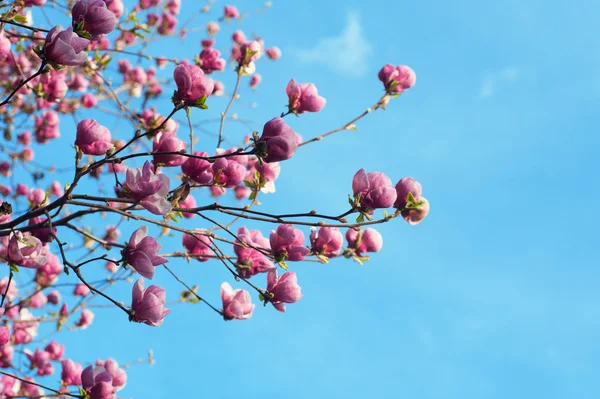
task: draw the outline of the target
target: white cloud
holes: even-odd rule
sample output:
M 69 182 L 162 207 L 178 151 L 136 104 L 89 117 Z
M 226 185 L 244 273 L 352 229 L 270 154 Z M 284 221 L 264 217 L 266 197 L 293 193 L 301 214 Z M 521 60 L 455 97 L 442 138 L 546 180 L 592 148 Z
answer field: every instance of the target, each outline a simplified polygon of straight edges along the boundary
M 367 60 L 372 53 L 372 47 L 365 37 L 358 12 L 349 12 L 344 30 L 337 36 L 320 39 L 316 45 L 311 49 L 297 49 L 292 52 L 297 58 L 303 62 L 312 64 L 319 63 L 329 66 L 332 70 L 337 71 L 350 76 L 358 77 L 364 75 L 368 70 Z
M 518 68 L 514 67 L 507 67 L 501 70 L 491 73 L 486 76 L 482 84 L 480 92 L 480 97 L 484 98 L 493 96 L 495 93 L 498 86 L 508 82 L 512 82 L 516 81 L 519 77 L 519 72 Z

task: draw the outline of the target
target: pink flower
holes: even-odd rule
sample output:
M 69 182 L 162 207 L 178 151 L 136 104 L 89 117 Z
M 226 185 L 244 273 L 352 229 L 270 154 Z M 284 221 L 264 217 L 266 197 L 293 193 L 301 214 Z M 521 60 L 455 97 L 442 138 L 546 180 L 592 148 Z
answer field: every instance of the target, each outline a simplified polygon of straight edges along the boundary
M 47 297 L 48 302 L 52 304 L 57 305 L 61 300 L 61 296 L 59 292 L 55 290 L 55 291 L 50 292 Z
M 182 172 L 189 177 L 195 182 L 202 185 L 207 184 L 211 181 L 213 177 L 212 168 L 212 164 L 204 159 L 188 157 L 186 161 L 181 165 Z M 208 154 L 205 152 L 195 152 L 194 155 L 200 157 L 208 157 Z
M 153 141 L 153 153 L 168 152 L 180 152 L 185 151 L 186 143 L 179 139 L 174 134 L 159 132 L 155 137 Z M 173 166 L 181 166 L 186 160 L 186 158 L 178 154 L 154 154 L 153 156 L 154 164 L 157 165 L 170 167 Z
M 220 27 L 218 23 L 212 21 L 208 23 L 207 24 L 206 26 L 208 34 L 211 36 L 215 35 L 220 29 Z
M 285 303 L 294 303 L 302 298 L 301 288 L 297 283 L 297 277 L 295 272 L 287 272 L 280 276 L 278 276 L 276 270 L 273 270 L 268 273 L 267 280 L 267 290 L 273 297 L 266 296 L 267 300 L 272 303 L 275 308 L 281 312 L 285 312 L 286 308 Z
M 4 326 L 0 326 L 0 348 L 4 347 L 6 344 L 10 342 L 11 336 L 9 328 Z
M 281 56 L 281 50 L 277 47 L 272 47 L 267 49 L 266 48 L 266 53 L 269 59 L 274 60 L 278 60 Z
M 25 349 L 25 353 L 31 363 L 30 369 L 38 369 L 37 375 L 41 376 L 53 374 L 54 370 L 53 366 L 50 362 L 50 353 L 38 349 L 33 353 Z
M 113 379 L 103 366 L 94 367 L 91 365 L 84 369 L 81 375 L 82 386 L 90 395 L 90 399 L 112 399 L 116 398 L 115 389 L 113 386 Z
M 80 101 L 81 101 L 82 106 L 87 109 L 94 108 L 97 104 L 97 100 L 96 98 L 93 94 L 87 93 L 82 96 Z
M 102 0 L 107 4 L 107 8 L 114 13 L 117 18 L 118 18 L 123 14 L 124 10 L 124 6 L 122 0 Z
M 61 25 L 57 25 L 49 31 L 44 43 L 43 52 L 47 60 L 52 63 L 59 65 L 71 66 L 80 65 L 87 61 L 88 56 L 85 50 L 89 44 L 89 40 L 80 37 L 74 33 L 72 27 L 63 30 Z
M 29 307 L 33 309 L 34 308 L 40 308 L 47 304 L 48 300 L 47 298 L 42 291 L 38 291 L 33 295 L 29 298 Z
M 377 252 L 381 250 L 383 242 L 381 234 L 376 230 L 372 228 L 368 228 L 362 231 L 357 231 L 353 229 L 349 229 L 346 233 L 346 238 L 348 242 L 348 247 L 355 250 L 356 254 L 360 256 L 367 252 Z
M 97 123 L 97 121 L 93 119 L 83 119 L 77 126 L 75 145 L 79 147 L 84 154 L 93 155 L 103 155 L 110 149 L 114 147 L 110 131 L 105 127 Z
M 396 200 L 397 195 L 391 181 L 386 175 L 381 172 L 372 172 L 366 173 L 365 169 L 360 169 L 354 176 L 352 183 L 352 188 L 356 199 L 360 193 L 360 198 L 359 202 L 360 206 L 368 209 L 387 208 L 392 206 Z
M 75 288 L 73 294 L 73 295 L 78 296 L 84 297 L 90 294 L 90 290 L 86 285 L 82 283 L 78 283 Z
M 45 191 L 43 189 L 39 188 L 34 188 L 36 189 L 33 189 L 29 192 L 27 197 L 30 204 L 32 208 L 47 205 L 48 201 L 47 200 L 47 195 Z
M 317 228 L 311 228 L 310 240 L 313 252 L 325 256 L 329 258 L 338 256 L 343 245 L 344 237 L 337 227 L 320 227 L 317 233 Z
M 15 279 L 11 280 L 9 287 L 8 285 L 8 289 L 7 291 L 7 287 L 9 279 L 6 275 L 0 280 L 0 292 L 2 295 L 6 294 L 6 299 L 11 300 L 15 298 L 18 294 L 18 290 L 16 286 L 16 282 Z
M 152 326 L 158 326 L 162 325 L 164 318 L 171 311 L 164 307 L 166 298 L 165 290 L 161 287 L 153 285 L 144 290 L 144 281 L 140 277 L 134 285 L 132 292 L 132 309 L 134 313 L 132 317 L 132 320 Z
M 229 283 L 225 282 L 221 285 L 220 292 L 223 304 L 223 316 L 225 320 L 230 320 L 235 319 L 242 320 L 250 318 L 255 307 L 255 305 L 251 303 L 251 299 L 250 295 L 247 291 L 239 289 L 233 290 Z
M 174 77 L 177 87 L 177 95 L 179 99 L 186 104 L 192 105 L 202 98 L 203 96 L 208 97 L 212 94 L 214 86 L 212 81 L 210 78 L 206 77 L 202 69 L 194 65 L 191 65 L 186 62 L 183 62 L 174 69 Z
M 164 199 L 169 194 L 170 179 L 165 175 L 160 173 L 155 174 L 151 163 L 146 161 L 142 168 L 132 169 L 127 169 L 125 183 L 123 187 L 126 195 L 137 202 L 150 212 L 157 215 L 164 215 L 171 211 L 171 204 Z
M 239 12 L 235 6 L 229 6 L 229 5 L 224 7 L 224 17 L 233 19 L 241 17 Z
M 213 183 L 225 187 L 234 187 L 240 184 L 244 179 L 246 172 L 245 167 L 234 159 L 230 158 L 218 158 L 211 166 L 213 177 Z
M 53 111 L 44 112 L 41 116 L 35 116 L 35 128 L 34 132 L 36 141 L 43 144 L 47 143 L 50 139 L 54 139 L 60 137 L 59 124 L 60 121 L 58 115 Z
M 117 19 L 114 13 L 108 9 L 106 3 L 102 0 L 80 0 L 73 6 L 72 11 L 73 27 L 77 28 L 78 24 L 82 24 L 82 29 L 90 34 L 92 40 L 100 40 L 104 35 L 113 31 L 117 24 Z
M 202 50 L 199 56 L 201 69 L 207 74 L 211 74 L 215 71 L 222 71 L 225 69 L 226 63 L 225 59 L 220 58 L 220 51 L 209 46 Z
M 262 233 L 258 230 L 249 230 L 244 227 L 240 227 L 237 232 L 237 239 L 234 247 L 234 251 L 237 256 L 236 266 L 238 273 L 244 278 L 249 278 L 256 274 L 267 272 L 275 268 L 272 262 L 268 259 L 266 255 L 255 248 L 270 250 L 270 243 L 268 239 L 262 236 Z
M 188 194 L 188 196 L 184 199 L 186 200 L 180 200 L 178 206 L 180 208 L 184 208 L 188 209 L 197 207 L 196 201 L 193 195 L 192 194 Z M 182 212 L 183 216 L 188 219 L 192 218 L 197 215 L 193 213 L 186 212 Z
M 31 230 L 29 233 L 39 239 L 43 243 L 48 243 L 53 239 L 52 234 L 57 234 L 57 228 L 53 226 L 51 231 L 48 227 L 43 227 Z M 28 226 L 38 225 L 37 224 L 48 222 L 46 218 L 41 219 L 43 218 L 39 217 L 34 217 L 29 220 Z
M 262 80 L 262 78 L 260 74 L 255 74 L 251 77 L 249 85 L 252 89 L 256 89 L 256 88 L 260 83 Z
M 47 261 L 43 246 L 39 239 L 27 233 L 24 234 L 17 230 L 16 232 L 11 234 L 10 237 L 6 255 L 9 263 L 28 268 L 38 268 L 43 266 Z
M 237 30 L 233 33 L 232 38 L 232 39 L 236 44 L 241 45 L 247 42 L 247 40 L 246 36 L 243 31 L 239 30 Z
M 386 64 L 380 71 L 378 75 L 379 79 L 384 85 L 386 92 L 390 93 L 400 93 L 414 86 L 416 82 L 416 73 L 409 67 L 404 65 L 394 66 L 391 64 Z
M 17 139 L 19 143 L 20 144 L 25 145 L 27 146 L 31 144 L 31 139 L 32 135 L 30 131 L 25 131 L 17 135 Z
M 106 227 L 106 232 L 103 238 L 106 241 L 110 243 L 115 243 L 118 239 L 120 236 L 120 230 L 116 227 L 118 226 L 110 225 Z
M 402 216 L 409 224 L 414 225 L 419 223 L 428 215 L 430 207 L 428 200 L 424 197 L 422 197 L 422 188 L 421 184 L 411 177 L 406 177 L 397 182 L 395 187 L 397 194 L 397 199 L 393 206 L 396 208 L 402 210 Z M 417 204 L 408 203 L 409 193 L 411 194 L 416 203 Z M 408 206 L 411 209 L 403 209 Z
M 50 194 L 55 195 L 53 196 L 59 197 L 63 195 L 64 193 L 64 191 L 61 185 L 58 181 L 53 181 L 49 189 Z
M 148 228 L 144 225 L 135 231 L 130 238 L 127 248 L 124 251 L 124 255 L 126 262 L 132 266 L 140 275 L 149 279 L 153 279 L 155 266 L 157 266 L 168 262 L 168 260 L 159 256 L 158 253 L 161 247 L 159 243 L 152 237 L 148 236 Z
M 36 270 L 36 276 L 35 278 L 36 282 L 42 286 L 48 286 L 52 284 L 57 280 L 59 275 L 63 272 L 63 266 L 61 262 L 56 255 L 51 253 L 47 253 L 47 260 L 44 265 Z
M 276 230 L 272 230 L 270 234 L 270 245 L 275 257 L 278 262 L 289 260 L 290 261 L 301 261 L 310 252 L 308 248 L 304 247 L 304 235 L 302 231 L 295 228 L 290 224 L 280 224 Z
M 247 67 L 246 72 L 250 74 L 254 73 L 255 68 L 254 61 L 258 60 L 262 55 L 262 46 L 258 41 L 254 40 L 254 41 L 247 42 L 241 45 L 239 51 L 239 55 L 237 60 L 241 66 Z
M 205 235 L 206 230 L 201 229 L 197 229 L 194 231 L 198 233 L 192 235 L 188 234 L 184 234 L 182 238 L 182 243 L 187 252 L 193 255 L 200 255 L 202 256 L 196 257 L 197 260 L 202 262 L 206 261 L 210 258 L 202 255 L 211 255 L 214 253 L 210 247 L 211 245 L 210 239 Z
M 55 360 L 59 360 L 63 357 L 64 353 L 64 346 L 59 344 L 55 341 L 51 341 L 45 348 L 45 351 L 49 353 L 50 357 L 50 359 Z
M 12 366 L 12 361 L 14 353 L 14 347 L 8 343 L 3 346 L 0 346 L 0 367 L 5 368 L 13 367 Z
M 118 362 L 113 359 L 109 358 L 106 360 L 96 360 L 96 366 L 100 366 L 104 367 L 106 371 L 110 374 L 113 380 L 112 383 L 114 388 L 119 391 L 125 387 L 127 380 L 127 374 L 124 369 L 120 369 Z
M 80 313 L 80 318 L 76 325 L 78 327 L 85 329 L 90 325 L 91 325 L 93 321 L 95 316 L 93 312 L 87 309 L 85 309 Z
M 61 360 L 62 369 L 61 378 L 65 385 L 70 386 L 76 386 L 82 384 L 81 377 L 82 371 L 82 367 L 80 363 L 76 363 L 69 359 Z
M 289 159 L 293 156 L 298 146 L 295 134 L 291 127 L 286 124 L 282 118 L 276 117 L 271 120 L 264 125 L 263 132 L 257 143 L 257 149 L 264 162 L 277 162 Z
M 291 79 L 287 86 L 286 90 L 289 100 L 288 108 L 290 113 L 299 114 L 306 112 L 318 112 L 326 105 L 326 99 L 318 95 L 318 91 L 315 85 L 311 83 L 309 84 L 302 84 L 298 85 L 295 79 Z

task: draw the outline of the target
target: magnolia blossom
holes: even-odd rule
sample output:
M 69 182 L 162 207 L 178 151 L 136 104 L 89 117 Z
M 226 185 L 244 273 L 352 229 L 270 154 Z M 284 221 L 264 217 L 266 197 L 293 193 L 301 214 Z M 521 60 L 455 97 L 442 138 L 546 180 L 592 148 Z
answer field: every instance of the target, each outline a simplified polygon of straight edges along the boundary
M 272 230 L 270 234 L 270 246 L 278 262 L 287 260 L 292 261 L 301 261 L 310 251 L 308 248 L 304 247 L 304 235 L 302 231 L 295 228 L 290 224 L 280 224 L 276 230 Z
M 428 200 L 424 197 L 422 197 L 422 187 L 420 183 L 411 177 L 406 177 L 397 182 L 395 187 L 397 194 L 397 199 L 393 206 L 396 208 L 402 210 L 401 214 L 406 221 L 411 225 L 415 225 L 419 223 L 428 215 L 430 207 Z M 417 208 L 405 209 L 408 205 L 407 201 L 409 192 L 411 194 L 414 200 L 420 203 Z
M 242 320 L 250 318 L 255 307 L 255 305 L 251 303 L 251 299 L 250 294 L 246 291 L 241 289 L 233 290 L 230 284 L 225 281 L 221 286 L 220 290 L 223 306 L 223 316 L 225 320 L 237 319 Z
M 318 232 L 315 227 L 311 228 L 310 240 L 313 252 L 325 256 L 329 258 L 338 256 L 343 245 L 344 237 L 337 227 L 319 227 Z
M 4 326 L 0 326 L 0 348 L 7 344 L 10 340 L 11 336 L 9 328 Z
M 168 260 L 159 256 L 158 253 L 161 247 L 159 243 L 152 237 L 148 236 L 148 228 L 144 225 L 135 231 L 130 238 L 127 248 L 123 251 L 126 262 L 132 266 L 139 274 L 146 278 L 151 279 L 153 278 L 155 270 L 155 266 L 169 262 Z
M 239 18 L 240 16 L 240 14 L 236 7 L 228 5 L 224 7 L 224 17 L 227 18 L 233 18 L 231 19 Z
M 95 317 L 94 313 L 87 309 L 85 309 L 81 312 L 79 321 L 75 324 L 79 327 L 83 329 L 85 329 L 90 325 L 91 325 Z
M 152 285 L 144 290 L 144 281 L 140 277 L 134 285 L 132 292 L 132 312 L 133 310 L 132 320 L 152 326 L 158 326 L 162 325 L 164 318 L 171 311 L 164 307 L 166 298 L 165 290 L 161 287 Z
M 80 37 L 74 32 L 72 27 L 63 30 L 61 25 L 57 25 L 49 31 L 45 40 L 43 51 L 44 55 L 49 62 L 59 65 L 73 66 L 82 64 L 87 61 L 88 56 L 85 50 L 89 44 L 89 40 Z
M 80 148 L 84 154 L 93 155 L 103 155 L 110 149 L 114 147 L 109 129 L 101 125 L 95 119 L 85 119 L 78 123 L 77 127 L 75 145 Z
M 291 127 L 287 125 L 282 118 L 276 117 L 271 120 L 264 125 L 263 132 L 258 140 L 257 147 L 266 154 L 262 158 L 264 162 L 277 162 L 289 159 L 293 156 L 298 146 L 295 134 Z
M 76 363 L 69 359 L 61 360 L 62 369 L 61 378 L 65 385 L 70 386 L 76 386 L 82 384 L 81 378 L 82 372 L 82 364 Z
M 269 59 L 274 60 L 278 60 L 281 56 L 281 50 L 277 47 L 274 46 L 274 47 L 269 48 L 265 51 Z
M 119 391 L 125 387 L 127 380 L 127 374 L 124 369 L 120 368 L 118 362 L 113 359 L 109 358 L 105 360 L 96 359 L 96 366 L 100 366 L 104 367 L 106 371 L 111 375 L 113 387 L 118 391 Z
M 379 79 L 384 85 L 385 90 L 389 93 L 400 93 L 414 86 L 416 82 L 416 74 L 410 67 L 403 65 L 395 66 L 391 64 L 386 64 L 380 71 L 378 74 Z
M 249 230 L 245 227 L 240 227 L 237 232 L 237 239 L 234 247 L 234 251 L 238 258 L 236 264 L 238 274 L 244 278 L 249 278 L 256 274 L 267 272 L 276 268 L 273 264 L 261 250 L 270 250 L 270 243 L 269 239 L 265 238 L 259 230 Z
M 91 399 L 111 399 L 116 398 L 115 391 L 113 384 L 112 377 L 103 366 L 94 367 L 91 365 L 84 369 L 81 375 L 81 380 L 83 388 L 90 394 Z
M 153 153 L 168 152 L 174 152 L 178 153 L 184 151 L 187 144 L 171 133 L 159 132 L 155 137 L 153 141 Z M 185 157 L 179 154 L 153 154 L 154 164 L 162 166 L 180 166 L 186 161 Z
M 295 79 L 291 79 L 286 88 L 286 94 L 288 95 L 289 101 L 288 107 L 290 112 L 297 114 L 300 114 L 306 112 L 319 112 L 325 105 L 327 100 L 323 97 L 318 95 L 318 91 L 315 85 L 311 83 L 309 84 L 298 84 Z
M 177 94 L 179 99 L 186 104 L 193 104 L 204 96 L 208 97 L 212 94 L 214 87 L 212 80 L 210 78 L 206 77 L 202 69 L 195 65 L 192 65 L 186 62 L 183 62 L 174 69 L 174 79 L 177 86 Z
M 188 253 L 195 255 L 201 255 L 194 258 L 202 262 L 209 260 L 209 256 L 201 256 L 204 255 L 212 255 L 211 243 L 209 239 L 206 235 L 206 230 L 200 229 L 195 229 L 196 234 L 192 235 L 187 233 L 183 235 L 182 240 L 183 245 Z
M 103 35 L 107 34 L 113 31 L 117 24 L 117 18 L 113 12 L 107 8 L 107 5 L 104 0 L 80 0 L 73 6 L 72 11 L 73 26 L 76 28 L 79 24 L 82 24 L 83 30 L 90 34 L 92 40 L 97 40 L 101 39 Z
M 387 208 L 392 206 L 396 200 L 397 195 L 391 181 L 386 175 L 381 172 L 372 172 L 366 173 L 365 169 L 360 169 L 354 176 L 352 183 L 352 187 L 355 199 L 360 195 L 360 199 L 359 203 L 361 207 L 372 209 L 383 208 Z
M 276 270 L 273 270 L 268 273 L 267 280 L 267 292 L 271 294 L 272 298 L 267 295 L 267 299 L 272 303 L 275 308 L 281 312 L 285 312 L 286 308 L 285 303 L 294 303 L 302 298 L 301 288 L 297 283 L 297 277 L 295 272 L 287 272 L 280 276 L 278 276 Z
M 213 177 L 213 182 L 218 185 L 225 187 L 234 187 L 240 184 L 244 179 L 246 172 L 246 168 L 235 159 L 229 158 L 218 158 L 211 166 Z
M 22 232 L 18 231 L 11 234 L 10 237 L 6 254 L 7 261 L 18 266 L 29 268 L 38 268 L 43 266 L 47 261 L 47 257 L 42 243 L 39 239 L 28 233 L 23 234 Z
M 381 234 L 376 230 L 372 228 L 368 228 L 362 231 L 357 231 L 351 228 L 346 231 L 346 238 L 348 242 L 348 247 L 354 250 L 357 255 L 360 256 L 367 252 L 377 252 L 381 250 L 383 242 Z
M 191 179 L 198 184 L 202 185 L 207 184 L 212 180 L 213 176 L 212 168 L 212 164 L 205 159 L 188 157 L 185 161 L 181 166 L 182 172 Z M 195 152 L 194 155 L 200 157 L 207 158 L 208 154 L 205 152 Z
M 171 211 L 172 207 L 170 203 L 166 201 L 165 197 L 169 194 L 170 180 L 166 175 L 159 173 L 154 173 L 152 164 L 147 160 L 143 167 L 135 169 L 127 169 L 126 176 L 126 180 L 123 189 L 126 196 L 138 202 L 146 209 L 152 213 L 158 215 L 164 215 Z

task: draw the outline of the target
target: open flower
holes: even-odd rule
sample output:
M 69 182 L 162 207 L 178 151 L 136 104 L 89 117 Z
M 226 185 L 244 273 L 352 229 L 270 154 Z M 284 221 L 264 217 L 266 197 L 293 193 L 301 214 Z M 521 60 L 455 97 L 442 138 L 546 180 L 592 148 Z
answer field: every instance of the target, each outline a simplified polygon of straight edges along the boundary
M 130 238 L 127 248 L 124 251 L 126 262 L 132 266 L 139 274 L 146 278 L 151 279 L 153 278 L 156 266 L 169 262 L 168 260 L 159 256 L 158 253 L 161 247 L 159 243 L 152 237 L 148 236 L 148 231 L 147 226 L 144 225 L 135 231 Z
M 144 289 L 144 282 L 142 278 L 139 278 L 133 287 L 132 294 L 132 304 L 131 306 L 134 313 L 131 320 L 141 323 L 144 323 L 151 326 L 158 326 L 162 325 L 164 318 L 171 311 L 165 308 L 166 295 L 165 290 L 161 287 L 154 285 Z
M 127 169 L 126 176 L 126 180 L 123 189 L 126 196 L 138 202 L 146 209 L 152 213 L 158 215 L 163 215 L 171 211 L 172 207 L 170 203 L 165 199 L 169 192 L 170 180 L 166 175 L 159 173 L 155 174 L 151 163 L 146 161 L 143 167 L 135 169 Z
M 250 318 L 255 307 L 255 305 L 251 303 L 251 299 L 250 294 L 246 291 L 241 289 L 233 290 L 229 283 L 225 282 L 221 286 L 220 290 L 223 306 L 223 317 L 227 320 L 237 319 L 242 320 Z
M 80 37 L 74 32 L 72 27 L 63 30 L 61 25 L 57 25 L 49 31 L 46 37 L 43 49 L 43 53 L 47 61 L 59 65 L 71 66 L 80 65 L 87 61 L 88 54 L 84 51 L 89 44 L 89 40 Z

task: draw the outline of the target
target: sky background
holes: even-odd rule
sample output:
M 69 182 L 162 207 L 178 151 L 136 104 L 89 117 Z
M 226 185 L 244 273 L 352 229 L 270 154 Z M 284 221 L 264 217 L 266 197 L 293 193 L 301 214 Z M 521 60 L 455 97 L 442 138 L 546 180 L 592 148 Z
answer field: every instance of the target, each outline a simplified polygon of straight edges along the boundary
M 129 368 L 129 383 L 119 395 L 125 398 L 235 397 L 308 398 L 599 398 L 597 371 L 600 366 L 600 309 L 597 231 L 599 189 L 597 160 L 600 94 L 600 4 L 593 1 L 467 1 L 287 1 L 279 0 L 265 13 L 251 15 L 241 24 L 223 24 L 216 44 L 225 51 L 236 28 L 262 36 L 267 46 L 278 45 L 284 54 L 278 62 L 260 61 L 257 68 L 264 80 L 255 94 L 243 80 L 240 100 L 232 110 L 259 130 L 264 123 L 286 109 L 285 86 L 290 78 L 315 84 L 328 103 L 322 112 L 288 119 L 293 128 L 307 139 L 340 126 L 377 102 L 383 91 L 376 74 L 385 63 L 410 65 L 417 73 L 417 84 L 404 95 L 358 123 L 359 132 L 343 132 L 299 150 L 293 159 L 283 163 L 276 195 L 264 196 L 262 210 L 274 213 L 311 210 L 334 214 L 345 212 L 353 174 L 360 168 L 387 173 L 394 182 L 407 175 L 419 179 L 432 206 L 429 217 L 416 227 L 399 220 L 378 227 L 384 237 L 384 249 L 363 266 L 348 260 L 290 265 L 297 273 L 304 297 L 284 314 L 258 305 L 251 320 L 224 322 L 204 305 L 176 305 L 160 329 L 128 322 L 118 309 L 100 309 L 91 328 L 67 335 L 67 355 L 79 361 L 110 356 L 125 364 L 153 349 L 157 364 Z M 219 284 L 225 280 L 240 289 L 219 263 L 174 261 L 169 264 L 191 285 L 200 284 L 200 294 L 220 305 Z M 147 53 L 187 59 L 199 51 L 204 31 L 193 34 L 182 46 L 176 38 L 163 41 Z M 165 286 L 171 300 L 182 290 L 163 269 L 152 282 Z M 225 100 L 215 99 L 206 113 L 193 110 L 194 121 L 210 119 L 224 109 Z M 249 130 L 239 123 L 226 123 L 227 138 L 238 143 Z M 211 14 L 196 19 L 191 25 L 200 26 L 222 14 L 222 2 L 217 2 Z M 179 236 L 160 240 L 166 250 L 181 249 Z M 237 4 L 242 13 L 258 9 L 262 2 L 248 0 Z M 130 300 L 130 285 L 110 291 L 126 303 Z M 216 137 L 204 134 L 198 146 L 212 151 Z M 183 0 L 183 16 L 197 10 L 199 2 Z M 230 91 L 235 74 L 230 70 L 223 80 Z M 139 225 L 123 226 L 123 240 Z M 209 227 L 195 218 L 185 226 Z M 130 128 L 123 125 L 119 137 L 130 137 Z M 171 110 L 166 99 L 159 111 L 165 115 Z M 215 132 L 219 125 L 204 123 L 203 128 Z M 211 201 L 208 196 L 197 196 L 199 204 Z M 262 226 L 265 234 L 274 226 Z

